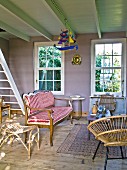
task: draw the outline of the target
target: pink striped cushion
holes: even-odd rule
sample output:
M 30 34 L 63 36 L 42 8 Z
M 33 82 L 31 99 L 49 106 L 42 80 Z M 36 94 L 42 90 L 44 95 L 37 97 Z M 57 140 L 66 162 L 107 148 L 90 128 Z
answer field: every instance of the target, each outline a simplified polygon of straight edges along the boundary
M 25 94 L 24 97 L 26 101 L 27 105 L 28 105 L 33 108 L 47 108 L 53 106 L 55 101 L 54 97 L 51 91 L 47 92 L 39 92 L 35 94 L 31 93 L 28 95 Z M 34 112 L 32 109 L 30 112 L 30 114 Z
M 56 123 L 64 118 L 69 115 L 72 110 L 72 109 L 71 107 L 67 107 L 57 106 L 55 107 L 51 107 L 51 108 L 53 111 L 52 115 L 53 119 L 53 124 L 54 124 Z M 50 121 L 47 113 L 45 112 L 39 112 L 39 113 L 33 116 L 31 116 L 33 115 L 29 116 L 28 123 L 36 122 L 40 123 L 39 122 L 42 124 L 48 124 L 49 126 L 50 122 Z
M 73 109 L 71 108 L 73 107 L 68 107 L 58 106 L 54 106 L 56 107 L 52 107 L 53 112 L 54 110 L 53 115 L 54 121 L 53 122 L 54 124 L 61 120 L 70 114 Z

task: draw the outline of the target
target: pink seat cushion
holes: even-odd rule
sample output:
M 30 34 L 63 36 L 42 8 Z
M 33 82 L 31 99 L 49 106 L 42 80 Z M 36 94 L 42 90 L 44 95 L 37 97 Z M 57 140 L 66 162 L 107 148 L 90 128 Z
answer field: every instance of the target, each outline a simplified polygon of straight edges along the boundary
M 71 113 L 72 109 L 71 107 L 55 106 L 57 107 L 51 107 L 51 108 L 53 111 L 52 116 L 53 120 L 53 124 L 55 124 L 59 121 L 63 119 L 69 115 Z M 39 123 L 40 122 L 41 124 L 45 124 L 49 125 L 50 123 L 50 122 L 47 112 L 40 112 L 42 111 L 38 112 L 38 113 L 34 115 L 30 115 L 28 121 L 28 123 L 32 123 L 32 122 L 36 123 L 35 122 Z

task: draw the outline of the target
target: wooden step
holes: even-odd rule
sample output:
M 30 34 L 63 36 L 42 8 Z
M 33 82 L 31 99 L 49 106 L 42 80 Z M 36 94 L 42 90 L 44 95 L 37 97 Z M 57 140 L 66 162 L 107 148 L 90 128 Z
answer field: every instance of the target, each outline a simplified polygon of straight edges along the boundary
M 2 103 L 9 104 L 18 104 L 18 102 L 14 102 L 8 101 L 10 102 L 4 102 Z
M 15 97 L 15 95 L 0 95 L 0 96 L 5 97 Z
M 0 87 L 0 89 L 2 89 L 5 90 L 3 89 L 7 90 L 11 90 L 13 88 L 9 87 Z
M 0 82 L 8 82 L 8 80 L 6 79 L 0 79 Z
M 11 108 L 12 111 L 17 111 L 15 110 L 21 111 L 21 109 L 19 108 Z

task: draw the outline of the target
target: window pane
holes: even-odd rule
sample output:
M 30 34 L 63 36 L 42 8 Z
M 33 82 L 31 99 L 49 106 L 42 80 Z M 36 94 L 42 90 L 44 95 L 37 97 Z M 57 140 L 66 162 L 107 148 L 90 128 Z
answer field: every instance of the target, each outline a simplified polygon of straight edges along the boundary
M 39 62 L 39 67 L 46 67 L 46 47 L 40 47 L 38 48 Z
M 111 70 L 107 69 L 108 70 L 105 69 L 103 74 L 104 82 L 105 80 L 110 81 L 112 78 L 112 74 Z
M 61 91 L 61 81 L 54 81 L 54 91 Z
M 116 67 L 121 67 L 121 56 L 113 56 L 113 66 Z
M 95 91 L 98 92 L 103 92 L 103 87 L 101 85 L 100 81 L 95 81 Z
M 47 80 L 53 80 L 53 70 L 47 70 Z
M 112 56 L 96 56 L 96 67 L 112 67 Z
M 39 80 L 53 80 L 53 70 L 39 70 Z
M 95 75 L 95 80 L 100 80 L 100 78 L 101 70 L 96 70 Z
M 61 67 L 61 57 L 55 57 L 54 60 L 54 67 Z
M 105 50 L 104 54 L 107 55 L 112 55 L 112 44 L 105 44 Z
M 98 55 L 96 57 L 96 67 L 102 67 L 102 62 L 100 61 L 104 58 L 102 57 L 104 56 Z
M 54 47 L 52 46 L 47 46 L 47 58 L 50 57 L 52 57 L 54 52 Z
M 54 52 L 54 67 L 61 67 L 61 60 L 62 52 L 59 50 L 55 49 Z
M 51 56 L 47 56 L 46 68 L 47 67 L 53 67 L 53 58 Z
M 43 81 L 39 81 L 39 90 L 47 90 L 47 82 Z
M 57 49 L 52 46 L 48 46 L 46 47 L 39 47 L 39 67 L 61 67 L 61 59 L 62 53 L 61 51 Z
M 117 81 L 116 81 L 114 82 L 113 83 L 113 92 L 120 92 L 121 90 L 121 82 Z
M 122 55 L 122 43 L 115 43 L 117 44 L 113 44 L 113 54 L 116 55 Z
M 113 72 L 112 77 L 112 81 L 115 81 L 113 82 L 117 81 L 121 81 L 121 69 L 114 69 Z
M 103 55 L 104 53 L 104 44 L 96 44 L 95 47 L 95 55 Z
M 47 71 L 39 70 L 39 80 L 45 80 L 45 72 Z
M 39 89 L 42 90 L 47 90 L 45 86 L 45 81 L 39 81 Z
M 103 69 L 99 70 L 96 70 L 95 75 L 96 78 L 95 83 L 95 88 L 96 92 L 120 92 L 121 86 L 121 69 Z
M 51 81 L 39 81 L 39 89 L 42 90 L 46 90 L 53 91 L 53 82 Z
M 105 58 L 103 59 L 101 59 L 101 66 L 104 67 L 112 67 L 112 57 L 110 56 L 105 56 Z
M 55 48 L 54 49 L 54 56 L 57 57 L 61 56 L 62 52 L 59 50 Z
M 47 90 L 52 91 L 53 91 L 53 81 L 47 81 Z
M 112 92 L 113 90 L 112 81 L 106 80 L 105 80 L 103 85 L 104 89 L 104 92 Z
M 59 70 L 55 70 L 54 73 L 54 80 L 61 80 L 61 71 Z

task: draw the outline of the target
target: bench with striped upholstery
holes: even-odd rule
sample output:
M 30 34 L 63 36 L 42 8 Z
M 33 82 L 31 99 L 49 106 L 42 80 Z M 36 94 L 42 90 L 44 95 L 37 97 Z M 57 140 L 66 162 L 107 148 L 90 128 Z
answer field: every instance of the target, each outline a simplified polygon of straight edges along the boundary
M 54 97 L 51 91 L 39 91 L 41 92 L 25 94 L 24 93 L 23 98 L 25 109 L 25 125 L 36 125 L 41 128 L 49 128 L 50 130 L 50 144 L 52 147 L 53 143 L 53 132 L 54 126 L 62 121 L 67 117 L 70 116 L 71 120 L 71 124 L 72 122 L 72 106 L 70 101 L 68 99 L 69 106 L 55 106 L 55 100 L 66 100 L 67 102 L 67 99 L 58 99 Z

